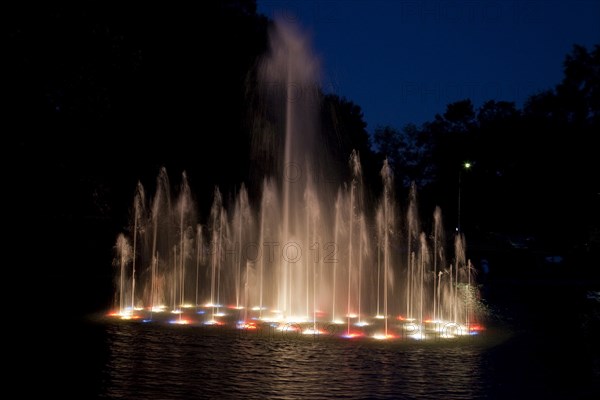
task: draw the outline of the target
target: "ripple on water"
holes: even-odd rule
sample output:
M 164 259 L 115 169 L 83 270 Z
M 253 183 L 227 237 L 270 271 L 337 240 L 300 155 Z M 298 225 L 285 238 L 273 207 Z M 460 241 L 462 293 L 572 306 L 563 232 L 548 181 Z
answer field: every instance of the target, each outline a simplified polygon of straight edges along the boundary
M 262 338 L 218 333 L 186 327 L 179 328 L 130 324 L 109 324 L 107 328 L 106 344 L 109 357 L 104 369 L 103 396 L 111 398 L 146 399 L 151 398 L 172 399 L 195 398 L 331 398 L 445 398 L 462 399 L 482 397 L 486 389 L 481 377 L 481 347 L 477 343 L 435 344 L 411 343 L 385 343 L 374 341 L 319 340 L 293 339 L 289 337 Z

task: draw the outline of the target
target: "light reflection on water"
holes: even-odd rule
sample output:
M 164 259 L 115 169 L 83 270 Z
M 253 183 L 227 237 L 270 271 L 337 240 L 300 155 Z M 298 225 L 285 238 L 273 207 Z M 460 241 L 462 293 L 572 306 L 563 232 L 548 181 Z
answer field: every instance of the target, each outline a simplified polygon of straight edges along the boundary
M 190 327 L 172 327 L 123 323 L 106 324 L 109 357 L 104 369 L 103 396 L 110 398 L 170 399 L 197 398 L 384 398 L 467 399 L 483 397 L 488 390 L 486 380 L 482 378 L 482 339 L 450 343 L 410 343 L 406 341 L 391 343 L 368 340 L 318 339 L 314 340 L 289 336 L 260 337 L 236 333 Z

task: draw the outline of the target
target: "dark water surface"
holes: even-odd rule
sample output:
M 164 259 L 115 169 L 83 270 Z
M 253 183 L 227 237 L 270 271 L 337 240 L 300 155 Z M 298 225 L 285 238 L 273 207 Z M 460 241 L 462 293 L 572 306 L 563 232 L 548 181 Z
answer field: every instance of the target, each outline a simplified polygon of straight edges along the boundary
M 400 396 L 437 399 L 442 397 L 460 399 L 482 397 L 488 390 L 488 381 L 481 376 L 485 371 L 482 353 L 475 341 L 449 344 L 387 343 L 338 339 L 312 339 L 280 334 L 270 337 L 247 334 L 241 335 L 219 329 L 195 329 L 191 327 L 168 327 L 118 323 L 105 326 L 109 356 L 105 368 L 105 384 L 102 392 L 109 397 L 140 398 L 196 398 L 200 397 L 267 398 L 364 398 L 373 397 L 394 398 Z
M 73 394 L 80 398 L 165 399 L 223 398 L 311 398 L 462 399 L 490 398 L 495 399 L 600 399 L 600 362 L 598 318 L 598 302 L 586 297 L 586 289 L 567 290 L 546 285 L 509 285 L 501 288 L 503 301 L 492 292 L 487 295 L 498 303 L 488 324 L 488 329 L 479 336 L 452 341 L 440 340 L 425 342 L 402 340 L 392 342 L 334 338 L 312 339 L 295 335 L 263 335 L 243 334 L 225 329 L 119 321 L 88 315 L 72 327 L 53 330 L 61 341 L 47 348 L 53 353 L 46 370 L 31 370 L 32 376 L 53 375 L 48 393 Z M 59 357 L 62 363 L 52 363 Z

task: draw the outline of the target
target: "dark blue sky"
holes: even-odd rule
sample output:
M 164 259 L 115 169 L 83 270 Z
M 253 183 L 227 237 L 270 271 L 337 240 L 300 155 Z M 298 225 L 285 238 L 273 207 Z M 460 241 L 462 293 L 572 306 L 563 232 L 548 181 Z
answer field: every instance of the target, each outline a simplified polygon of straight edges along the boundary
M 347 98 L 362 106 L 370 133 L 378 125 L 389 124 L 399 128 L 410 121 L 419 124 L 444 111 L 447 103 L 471 97 L 476 106 L 489 99 L 514 101 L 520 106 L 529 94 L 552 87 L 562 79 L 562 61 L 575 43 L 591 48 L 593 44 L 600 44 L 600 0 L 483 1 L 352 0 L 348 1 L 286 0 L 258 0 L 259 12 L 273 18 L 278 17 L 296 23 L 311 36 L 316 52 L 322 60 L 323 70 L 322 84 L 326 90 Z

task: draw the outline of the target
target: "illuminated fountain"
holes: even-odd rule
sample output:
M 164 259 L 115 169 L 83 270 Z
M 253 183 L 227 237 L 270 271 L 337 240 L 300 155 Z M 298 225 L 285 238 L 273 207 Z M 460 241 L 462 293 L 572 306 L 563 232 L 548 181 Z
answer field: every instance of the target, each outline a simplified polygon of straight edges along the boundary
M 214 191 L 212 207 L 207 215 L 196 212 L 187 178 L 184 172 L 176 197 L 172 197 L 170 180 L 164 167 L 158 174 L 154 196 L 148 201 L 140 183 L 135 191 L 130 235 L 119 235 L 116 247 L 115 316 L 161 322 L 204 325 L 225 325 L 254 329 L 261 323 L 274 324 L 277 328 L 316 335 L 337 327 L 336 332 L 345 337 L 371 336 L 380 339 L 407 337 L 418 339 L 469 334 L 477 327 L 476 298 L 470 264 L 465 255 L 464 237 L 456 235 L 453 254 L 447 256 L 441 210 L 434 210 L 433 227 L 422 227 L 419 218 L 416 187 L 412 186 L 405 217 L 395 197 L 392 171 L 386 160 L 381 168 L 382 194 L 374 206 L 367 205 L 359 153 L 349 154 L 349 182 L 327 178 L 336 166 L 330 164 L 319 143 L 318 63 L 304 38 L 292 29 L 279 24 L 271 39 L 271 53 L 259 69 L 264 115 L 256 115 L 263 129 L 256 134 L 255 150 L 263 155 L 260 168 L 267 170 L 258 199 L 252 200 L 243 184 L 227 203 L 218 188 Z

